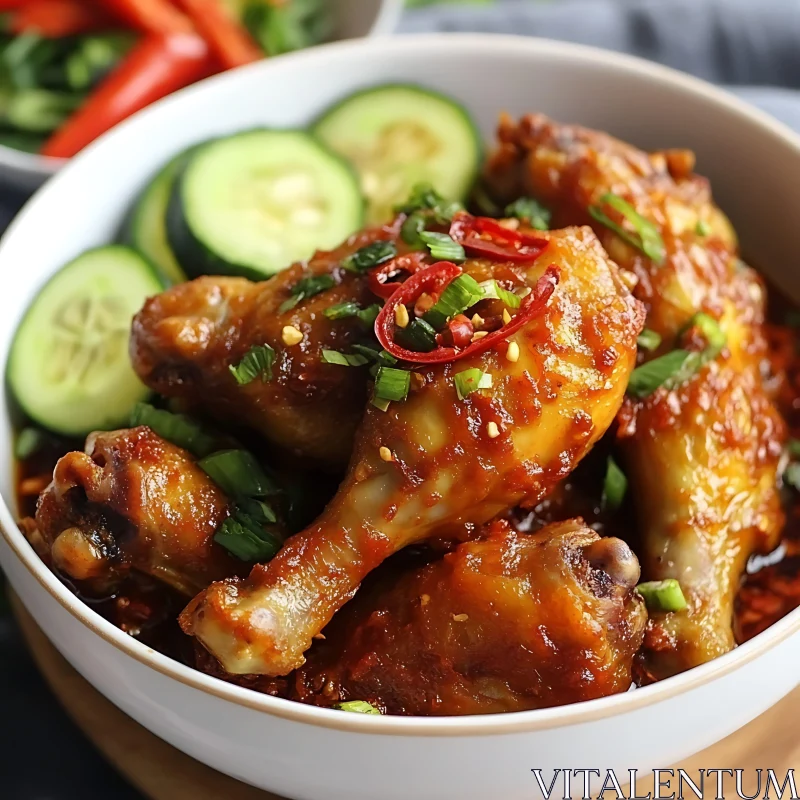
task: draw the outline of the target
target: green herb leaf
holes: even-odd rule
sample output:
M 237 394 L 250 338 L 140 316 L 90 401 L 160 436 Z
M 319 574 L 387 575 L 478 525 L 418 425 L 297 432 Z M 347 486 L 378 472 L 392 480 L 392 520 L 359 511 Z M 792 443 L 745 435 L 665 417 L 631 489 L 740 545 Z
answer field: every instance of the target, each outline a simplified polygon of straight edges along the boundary
M 509 217 L 514 217 L 528 223 L 532 227 L 539 230 L 548 230 L 550 225 L 552 215 L 550 210 L 533 198 L 527 197 L 520 197 L 505 208 L 505 214 Z
M 507 307 L 515 309 L 521 305 L 521 297 L 501 286 L 497 281 L 492 279 L 485 281 L 480 284 L 480 288 L 484 299 L 496 299 L 501 300 Z
M 422 231 L 419 235 L 420 239 L 427 245 L 433 257 L 440 260 L 444 260 L 454 262 L 464 261 L 466 257 L 465 251 L 463 247 L 452 239 L 448 234 L 430 231 Z
M 20 431 L 16 439 L 14 449 L 14 454 L 16 459 L 23 461 L 29 458 L 42 449 L 52 440 L 49 434 L 39 428 L 27 427 Z
M 653 351 L 657 349 L 661 343 L 662 337 L 657 332 L 647 328 L 644 328 L 637 339 L 638 346 L 643 349 L 649 351 Z
M 436 348 L 436 330 L 427 322 L 421 318 L 414 318 L 406 328 L 398 328 L 395 332 L 395 341 L 403 348 L 416 352 L 429 352 Z
M 668 579 L 660 581 L 655 581 L 640 583 L 635 590 L 642 596 L 648 609 L 652 611 L 677 612 L 685 609 L 688 605 L 679 582 L 675 579 Z
M 463 312 L 484 298 L 481 287 L 470 275 L 462 274 L 449 283 L 440 296 L 437 302 L 423 315 L 423 319 L 436 329 L 442 329 L 449 319 Z
M 374 715 L 380 715 L 381 713 L 379 709 L 365 701 L 354 700 L 339 703 L 334 706 L 337 710 Z
M 492 387 L 492 375 L 477 368 L 471 368 L 455 374 L 453 379 L 459 400 L 464 400 L 467 396 L 473 392 L 484 389 L 488 389 Z
M 343 259 L 341 263 L 342 267 L 352 272 L 361 272 L 380 265 L 393 259 L 397 254 L 397 247 L 393 241 L 385 240 L 378 240 L 363 247 Z
M 613 458 L 609 456 L 605 475 L 601 500 L 601 506 L 602 510 L 613 511 L 619 508 L 621 505 L 627 490 L 628 481 L 624 473 Z
M 358 303 L 351 301 L 346 301 L 325 309 L 323 313 L 328 319 L 335 320 L 356 317 L 367 327 L 373 326 L 381 307 L 379 304 L 374 304 L 362 309 Z
M 229 365 L 229 369 L 239 385 L 245 385 L 260 377 L 263 383 L 271 380 L 275 354 L 274 348 L 267 344 L 252 346 L 237 365 Z
M 250 563 L 256 562 L 261 563 L 270 560 L 280 549 L 282 542 L 279 536 L 267 530 L 255 519 L 245 512 L 237 508 L 223 523 L 214 535 L 214 540 L 236 557 L 243 561 Z
M 613 231 L 628 244 L 640 250 L 653 261 L 657 264 L 663 263 L 666 253 L 662 237 L 654 224 L 642 216 L 626 201 L 618 195 L 611 193 L 606 193 L 600 199 L 600 206 L 590 206 L 588 210 L 591 216 L 606 227 Z M 607 205 L 621 214 L 635 230 L 631 231 L 620 225 L 603 212 L 602 205 Z
M 210 454 L 219 448 L 219 439 L 206 431 L 204 427 L 190 417 L 154 407 L 145 403 L 137 403 L 131 412 L 130 427 L 147 426 L 162 438 L 184 449 L 201 458 Z
M 201 459 L 198 464 L 229 497 L 237 499 L 246 499 L 270 496 L 278 493 L 277 487 L 250 452 L 242 449 L 229 449 L 215 452 Z
M 321 359 L 324 363 L 352 367 L 362 366 L 368 363 L 368 359 L 362 355 L 358 354 L 346 354 L 338 351 L 327 349 L 323 349 Z
M 335 285 L 335 279 L 330 275 L 326 274 L 310 276 L 302 279 L 293 285 L 290 291 L 290 298 L 283 302 L 279 307 L 279 313 L 283 313 L 295 307 L 303 300 L 307 299 L 331 288 Z
M 407 398 L 410 387 L 410 371 L 384 366 L 380 366 L 375 378 L 374 397 L 380 400 L 391 401 L 403 401 Z

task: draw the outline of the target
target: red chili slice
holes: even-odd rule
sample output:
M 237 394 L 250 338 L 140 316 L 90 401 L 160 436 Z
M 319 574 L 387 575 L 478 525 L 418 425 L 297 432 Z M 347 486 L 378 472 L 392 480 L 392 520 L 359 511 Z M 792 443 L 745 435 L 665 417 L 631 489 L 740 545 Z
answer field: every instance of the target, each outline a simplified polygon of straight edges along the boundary
M 495 220 L 485 217 L 475 217 L 465 212 L 459 212 L 454 217 L 449 232 L 451 237 L 465 248 L 485 256 L 515 262 L 529 262 L 538 258 L 548 245 L 548 239 L 524 234 L 504 227 Z
M 414 275 L 424 265 L 424 260 L 428 254 L 423 251 L 417 251 L 399 256 L 378 267 L 371 269 L 368 274 L 368 282 L 369 288 L 375 295 L 384 299 L 390 298 L 397 289 L 399 283 L 390 280 L 404 272 Z
M 457 360 L 486 351 L 501 341 L 505 340 L 532 319 L 543 312 L 560 279 L 560 269 L 553 264 L 548 267 L 531 292 L 523 300 L 515 316 L 503 327 L 472 343 L 461 351 L 451 347 L 440 346 L 429 352 L 415 352 L 402 347 L 394 341 L 395 321 L 395 310 L 400 304 L 411 305 L 421 293 L 440 294 L 449 283 L 461 273 L 461 268 L 450 262 L 439 262 L 420 270 L 399 287 L 386 303 L 376 319 L 375 328 L 376 337 L 384 349 L 396 358 L 414 363 L 443 363 Z

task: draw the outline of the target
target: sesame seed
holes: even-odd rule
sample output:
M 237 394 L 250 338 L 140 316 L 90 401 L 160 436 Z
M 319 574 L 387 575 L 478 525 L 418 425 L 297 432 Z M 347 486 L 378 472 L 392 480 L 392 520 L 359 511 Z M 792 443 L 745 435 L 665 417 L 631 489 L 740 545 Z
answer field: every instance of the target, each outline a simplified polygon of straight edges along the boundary
M 484 324 L 485 320 L 476 312 L 471 319 L 472 324 L 476 328 L 480 328 Z
M 300 343 L 304 339 L 302 332 L 294 326 L 289 325 L 282 328 L 282 341 L 288 346 L 292 346 Z
M 453 620 L 457 622 L 464 622 L 469 619 L 469 615 L 465 613 L 456 614 L 452 615 Z
M 507 308 L 505 309 L 504 309 L 502 317 L 504 324 L 509 324 L 511 321 L 511 316 Z
M 471 339 L 472 342 L 476 341 L 483 338 L 488 335 L 488 331 L 476 331 L 473 335 Z
M 407 307 L 401 303 L 395 307 L 395 320 L 398 327 L 402 328 L 406 328 L 410 321 Z
M 487 435 L 492 439 L 497 437 L 501 434 L 498 426 L 496 422 L 491 421 L 487 424 L 486 429 Z
M 394 460 L 393 454 L 389 448 L 385 446 L 381 446 L 379 450 L 379 454 L 381 459 L 386 462 L 390 462 Z
M 510 341 L 508 347 L 506 354 L 506 358 L 511 362 L 517 362 L 520 355 L 520 351 L 519 346 L 515 341 Z

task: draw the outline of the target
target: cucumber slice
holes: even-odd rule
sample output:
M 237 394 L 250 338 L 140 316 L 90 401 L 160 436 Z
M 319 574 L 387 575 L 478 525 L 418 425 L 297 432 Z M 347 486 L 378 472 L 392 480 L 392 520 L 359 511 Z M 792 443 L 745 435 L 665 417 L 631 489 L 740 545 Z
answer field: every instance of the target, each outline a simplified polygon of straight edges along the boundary
M 150 392 L 134 374 L 128 353 L 128 343 L 132 318 L 148 297 L 163 290 L 162 281 L 148 262 L 132 249 L 118 244 L 91 250 L 78 257 L 53 276 L 36 297 L 19 325 L 9 356 L 7 378 L 11 391 L 24 411 L 40 425 L 58 433 L 71 436 L 84 435 L 94 430 L 108 430 L 125 425 L 135 403 L 146 398 Z
M 154 264 L 170 284 L 180 283 L 186 281 L 186 276 L 179 264 L 168 242 L 166 220 L 167 210 L 172 189 L 179 172 L 187 162 L 193 149 L 180 154 L 163 167 L 147 186 L 137 201 L 127 225 L 124 240 Z
M 327 150 L 305 132 L 290 130 L 264 130 L 258 129 L 213 141 L 201 147 L 190 159 L 174 187 L 167 215 L 168 239 L 180 263 L 192 278 L 204 274 L 237 274 L 257 280 L 266 278 L 297 261 L 311 256 L 316 249 L 332 249 L 363 224 L 363 202 L 356 177 L 346 163 Z
M 414 185 L 423 182 L 429 183 L 448 200 L 464 201 L 477 174 L 482 154 L 481 138 L 474 123 L 464 108 L 446 96 L 413 85 L 387 84 L 360 91 L 344 99 L 325 112 L 311 129 L 326 145 L 352 163 L 359 174 L 362 190 L 368 202 L 367 219 L 368 224 L 381 224 L 393 216 L 395 206 L 405 201 Z

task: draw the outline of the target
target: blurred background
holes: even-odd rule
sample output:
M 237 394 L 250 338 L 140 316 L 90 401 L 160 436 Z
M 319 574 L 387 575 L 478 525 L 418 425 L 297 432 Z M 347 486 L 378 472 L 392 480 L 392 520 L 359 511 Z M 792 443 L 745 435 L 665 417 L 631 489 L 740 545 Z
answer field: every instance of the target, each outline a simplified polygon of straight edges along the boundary
M 370 6 L 370 19 L 350 19 L 341 35 L 359 35 L 378 24 L 399 34 L 433 31 L 465 31 L 511 33 L 560 39 L 630 53 L 680 69 L 726 87 L 800 131 L 800 0 L 408 0 L 399 15 L 400 0 L 379 20 L 373 11 L 378 5 L 361 0 L 346 4 L 352 9 Z M 45 163 L 36 153 L 68 157 L 109 126 L 137 108 L 113 108 L 114 114 L 104 117 L 109 105 L 97 106 L 104 81 L 120 80 L 121 72 L 130 68 L 136 43 L 125 31 L 99 34 L 92 28 L 97 20 L 74 15 L 85 0 L 1 0 L 0 57 L 0 230 L 10 221 L 36 182 L 42 180 L 58 166 L 58 162 Z M 15 800 L 67 800 L 93 798 L 135 800 L 142 797 L 115 774 L 61 710 L 29 658 L 13 620 L 0 573 L 0 769 L 0 797 Z M 243 19 L 262 51 L 254 53 L 230 53 L 229 67 L 253 58 L 308 46 L 331 36 L 324 13 L 328 0 L 283 0 L 279 14 L 275 0 L 262 0 L 260 13 Z M 114 8 L 136 9 L 136 0 L 106 0 Z M 137 99 L 139 107 L 153 100 L 152 94 Z M 42 751 L 48 754 L 46 771 L 40 768 Z M 187 10 L 197 4 L 182 2 Z

